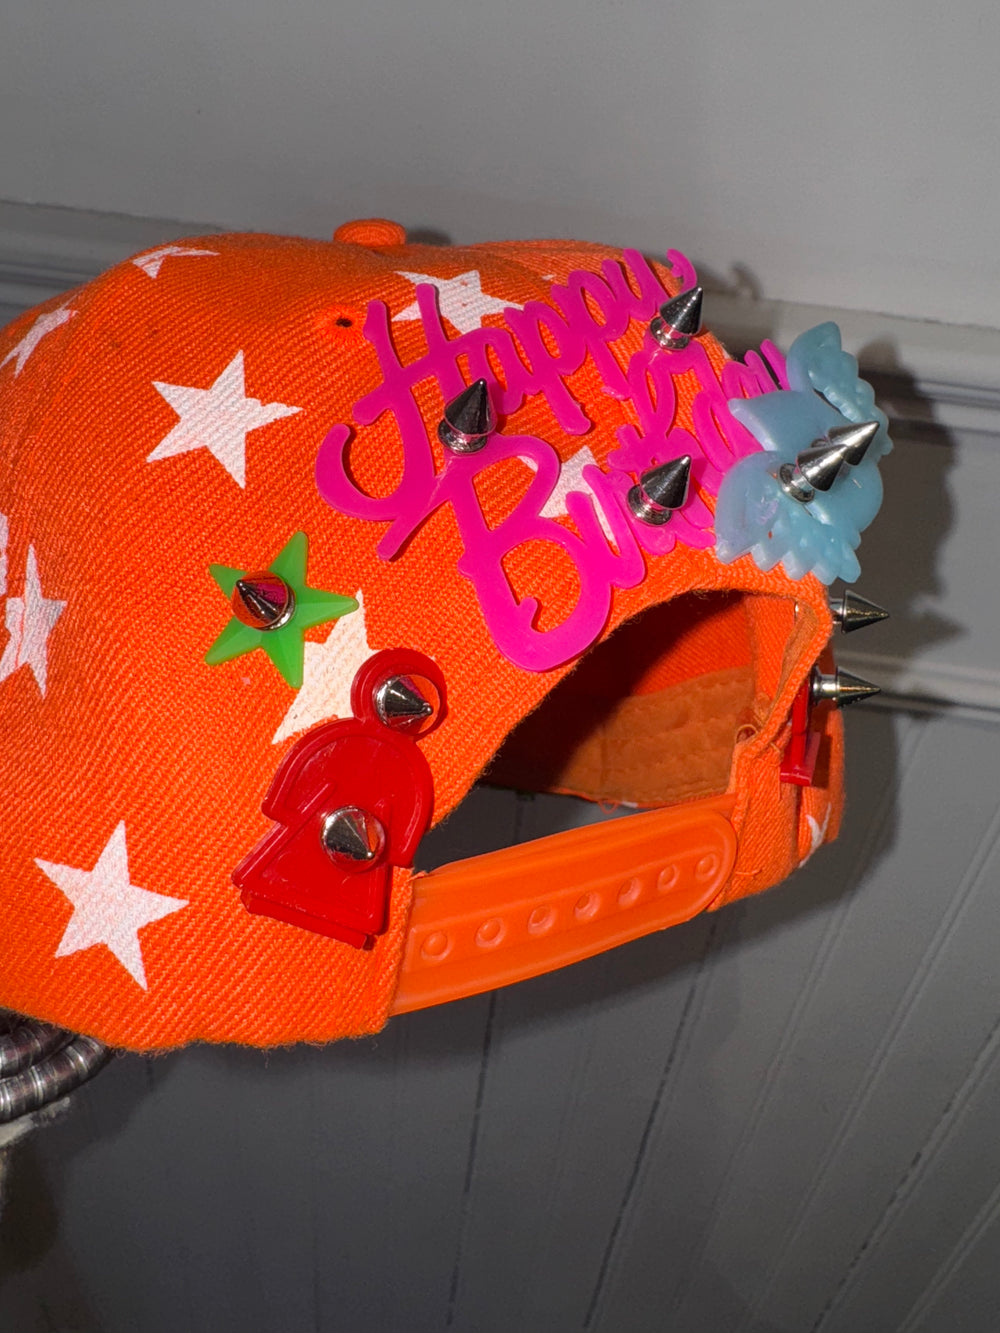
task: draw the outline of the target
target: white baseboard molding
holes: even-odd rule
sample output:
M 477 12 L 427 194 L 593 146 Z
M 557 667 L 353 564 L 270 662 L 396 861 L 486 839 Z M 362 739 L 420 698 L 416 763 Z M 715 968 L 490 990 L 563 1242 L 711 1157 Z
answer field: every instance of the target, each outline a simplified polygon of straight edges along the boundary
M 856 355 L 866 377 L 876 382 L 880 404 L 897 425 L 932 426 L 944 431 L 974 431 L 1000 435 L 1000 330 L 929 322 L 869 312 L 736 297 L 722 294 L 712 295 L 713 328 L 733 351 L 758 344 L 766 336 L 785 350 L 799 333 L 825 320 L 833 320 L 840 326 L 844 346 Z
M 1000 672 L 987 668 L 981 669 L 841 649 L 836 654 L 838 666 L 863 678 L 879 684 L 882 694 L 871 701 L 875 706 L 910 707 L 922 712 L 952 712 L 958 716 L 1000 724 Z
M 138 251 L 188 235 L 219 231 L 220 227 L 154 219 L 146 219 L 51 206 L 0 202 L 0 304 L 29 308 L 87 280 Z
M 908 319 L 866 311 L 853 311 L 710 292 L 711 326 L 735 352 L 768 338 L 786 349 L 797 334 L 824 320 L 837 320 L 846 346 L 856 353 L 866 374 L 880 380 L 881 400 L 894 420 L 935 424 L 946 429 L 971 429 L 1000 434 L 1000 330 Z M 0 203 L 0 304 L 26 308 L 74 287 L 141 250 L 186 236 L 202 236 L 221 231 L 217 225 L 56 208 L 51 205 Z
M 838 309 L 740 296 L 717 290 L 709 294 L 710 325 L 735 352 L 759 343 L 765 336 L 786 348 L 797 334 L 823 320 L 833 319 L 841 326 L 845 345 L 855 351 L 866 374 L 880 380 L 881 399 L 895 421 L 934 423 L 947 429 L 971 429 L 1000 434 L 1000 330 L 938 323 L 854 310 Z M 0 202 L 0 304 L 27 308 L 87 280 L 139 250 L 187 236 L 210 234 L 222 230 L 216 224 L 133 217 L 51 206 Z

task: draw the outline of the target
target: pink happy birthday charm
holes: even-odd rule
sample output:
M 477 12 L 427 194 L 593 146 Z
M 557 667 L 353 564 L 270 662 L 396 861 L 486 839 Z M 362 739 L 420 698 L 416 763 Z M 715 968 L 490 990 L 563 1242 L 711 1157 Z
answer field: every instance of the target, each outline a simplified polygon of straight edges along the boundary
M 402 444 L 403 470 L 396 488 L 386 496 L 370 496 L 354 483 L 345 461 L 352 428 L 338 423 L 324 438 L 316 460 L 317 489 L 330 505 L 347 516 L 390 524 L 376 549 L 383 560 L 396 559 L 412 536 L 438 508 L 450 504 L 464 548 L 456 569 L 473 584 L 489 631 L 499 651 L 516 666 L 542 672 L 578 657 L 601 635 L 611 610 L 613 588 L 634 588 L 645 576 L 645 555 L 666 555 L 678 541 L 702 549 L 714 545 L 713 514 L 702 496 L 715 496 L 726 469 L 761 446 L 728 410 L 728 398 L 759 395 L 784 387 L 784 364 L 778 351 L 765 343 L 765 361 L 755 354 L 724 366 L 721 385 L 704 347 L 694 338 L 682 350 L 662 352 L 650 335 L 623 370 L 611 347 L 635 319 L 647 323 L 669 294 L 642 254 L 626 249 L 627 274 L 620 263 L 604 260 L 599 274 L 578 270 L 551 288 L 551 306 L 537 301 L 503 311 L 506 327 L 483 326 L 449 339 L 443 325 L 434 286 L 419 284 L 415 293 L 428 351 L 404 367 L 390 337 L 389 312 L 382 301 L 369 302 L 363 335 L 378 357 L 383 382 L 354 405 L 355 420 L 362 429 L 390 412 Z M 485 379 L 500 418 L 514 414 L 529 395 L 541 394 L 566 434 L 582 435 L 594 426 L 565 381 L 589 358 L 608 394 L 632 404 L 639 424 L 622 426 L 605 470 L 591 464 L 580 469 L 581 488 L 565 492 L 565 519 L 544 513 L 559 484 L 563 461 L 553 444 L 534 436 L 493 433 L 477 453 L 448 453 L 439 472 L 416 387 L 431 380 L 447 404 L 478 379 Z M 542 631 L 535 627 L 540 605 L 534 596 L 517 597 L 504 570 L 504 558 L 532 540 L 559 546 L 573 564 L 581 586 L 575 607 L 560 623 Z M 640 473 L 684 454 L 692 458 L 690 498 L 659 528 L 637 522 L 626 499 Z M 484 514 L 475 485 L 477 477 L 500 460 L 520 458 L 533 473 L 520 500 L 506 517 L 492 525 Z M 693 376 L 699 387 L 692 408 L 694 434 L 675 425 L 677 375 Z M 671 250 L 668 261 L 686 284 L 695 277 L 687 259 Z

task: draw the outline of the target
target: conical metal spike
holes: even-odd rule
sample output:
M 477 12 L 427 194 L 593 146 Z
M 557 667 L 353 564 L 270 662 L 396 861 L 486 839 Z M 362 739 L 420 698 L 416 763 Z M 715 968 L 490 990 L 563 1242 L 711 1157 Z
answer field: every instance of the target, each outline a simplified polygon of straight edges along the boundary
M 373 814 L 358 807 L 346 806 L 336 810 L 325 817 L 321 835 L 323 846 L 332 859 L 348 869 L 370 866 L 380 858 L 385 847 L 385 831 L 383 825 Z
M 798 455 L 796 461 L 799 469 L 814 490 L 825 491 L 829 490 L 845 465 L 855 466 L 862 461 L 872 440 L 879 429 L 878 421 L 851 425 L 832 429 L 825 440 L 817 441 L 809 448 Z
M 879 422 L 873 421 L 864 423 L 852 423 L 831 429 L 826 438 L 815 441 L 811 446 L 798 454 L 795 462 L 782 464 L 778 473 L 778 477 L 787 493 L 802 503 L 809 503 L 818 491 L 828 492 L 845 466 L 855 466 L 862 461 L 872 440 L 879 430 Z
M 237 580 L 232 595 L 231 604 L 234 615 L 243 623 L 257 630 L 274 630 L 287 623 L 295 611 L 295 598 L 293 588 L 283 579 L 269 570 L 245 575 Z
M 844 449 L 840 445 L 826 443 L 814 445 L 798 454 L 796 460 L 797 473 L 804 479 L 804 484 L 814 491 L 828 492 L 839 475 L 846 462 Z
M 831 428 L 827 437 L 831 444 L 836 444 L 845 450 L 844 462 L 851 466 L 855 466 L 863 460 L 869 447 L 880 429 L 880 423 L 874 420 L 858 423 L 849 423 L 841 427 Z
M 841 633 L 849 633 L 889 618 L 891 614 L 882 607 L 850 589 L 846 589 L 841 597 L 830 604 L 831 613 Z
M 481 378 L 465 389 L 444 408 L 444 417 L 438 428 L 439 439 L 451 451 L 464 454 L 477 452 L 485 446 L 496 425 L 496 420 L 486 379 Z
M 643 522 L 652 525 L 663 525 L 669 520 L 673 511 L 681 507 L 687 499 L 690 481 L 691 455 L 685 455 L 643 473 L 638 482 L 628 493 L 627 501 L 633 514 Z
M 395 730 L 406 731 L 419 730 L 422 723 L 434 713 L 434 707 L 410 676 L 394 676 L 383 682 L 378 688 L 375 695 L 376 712 L 383 724 Z
M 811 698 L 813 703 L 830 702 L 837 707 L 842 707 L 880 693 L 880 688 L 851 673 L 838 668 L 832 675 L 825 674 L 816 669 L 813 673 L 811 681 Z
M 700 330 L 703 299 L 703 288 L 694 287 L 665 302 L 659 309 L 659 314 L 650 323 L 650 332 L 662 348 L 669 350 L 679 350 L 685 347 Z

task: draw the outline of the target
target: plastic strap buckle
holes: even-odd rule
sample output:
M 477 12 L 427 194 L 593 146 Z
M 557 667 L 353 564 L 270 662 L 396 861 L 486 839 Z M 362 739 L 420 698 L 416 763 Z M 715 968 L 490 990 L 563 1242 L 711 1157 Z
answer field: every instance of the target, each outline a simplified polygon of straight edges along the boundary
M 569 831 L 452 864 L 413 878 L 414 901 L 393 1013 L 402 1013 L 493 989 L 567 965 L 631 940 L 689 919 L 706 908 L 725 886 L 735 861 L 737 840 L 730 818 L 736 799 L 728 795 L 638 814 L 612 822 Z

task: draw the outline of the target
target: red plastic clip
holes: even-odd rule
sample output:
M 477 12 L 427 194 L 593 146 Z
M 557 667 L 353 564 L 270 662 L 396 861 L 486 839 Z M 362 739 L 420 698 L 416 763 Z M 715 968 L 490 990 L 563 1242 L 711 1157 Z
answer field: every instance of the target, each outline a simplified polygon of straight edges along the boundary
M 812 713 L 811 692 L 811 680 L 807 678 L 795 697 L 791 711 L 792 734 L 782 759 L 780 770 L 781 781 L 805 787 L 812 785 L 822 738 L 822 731 L 811 726 Z
M 445 713 L 444 680 L 436 665 L 419 653 L 391 649 L 368 660 L 357 674 L 351 691 L 356 717 L 322 724 L 302 737 L 281 761 L 261 808 L 276 825 L 231 872 L 247 910 L 335 938 L 359 948 L 369 948 L 386 928 L 392 866 L 410 866 L 433 813 L 433 783 L 430 769 L 414 738 L 440 723 Z M 379 701 L 385 686 L 396 686 L 395 705 L 405 708 L 407 700 L 425 699 L 430 708 L 417 722 L 403 723 Z

